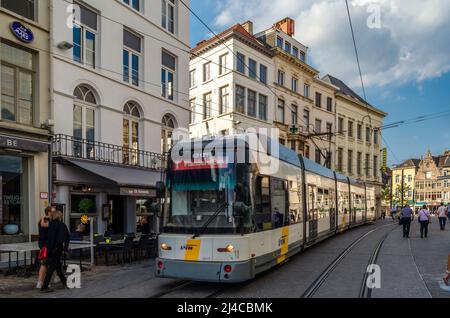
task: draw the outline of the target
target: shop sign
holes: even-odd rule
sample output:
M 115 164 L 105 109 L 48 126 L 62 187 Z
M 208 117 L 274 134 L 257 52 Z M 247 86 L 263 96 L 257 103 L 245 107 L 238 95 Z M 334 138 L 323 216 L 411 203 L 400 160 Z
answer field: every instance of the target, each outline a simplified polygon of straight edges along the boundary
M 49 196 L 48 197 L 48 192 L 41 192 L 40 195 L 40 199 L 43 200 L 48 200 Z
M 48 150 L 48 144 L 44 142 L 35 141 L 18 138 L 7 136 L 0 135 L 0 148 L 4 148 L 22 150 L 34 152 L 47 152 Z
M 11 32 L 21 41 L 26 43 L 30 43 L 33 42 L 34 38 L 34 34 L 33 34 L 32 30 L 26 27 L 21 23 L 17 21 L 15 21 L 10 24 Z
M 146 197 L 156 197 L 156 190 L 152 189 L 134 188 L 120 188 L 120 194 L 124 196 Z

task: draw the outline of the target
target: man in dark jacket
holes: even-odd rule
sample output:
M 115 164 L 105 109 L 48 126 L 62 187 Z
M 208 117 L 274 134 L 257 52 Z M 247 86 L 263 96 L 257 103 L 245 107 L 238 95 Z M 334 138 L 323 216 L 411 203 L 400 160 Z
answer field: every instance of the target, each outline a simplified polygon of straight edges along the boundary
M 52 276 L 55 271 L 59 277 L 63 285 L 66 286 L 66 278 L 63 272 L 63 269 L 61 259 L 64 251 L 67 251 L 69 246 L 70 238 L 69 232 L 66 225 L 62 221 L 62 213 L 59 211 L 52 213 L 48 231 L 48 265 L 49 267 L 45 279 L 44 283 L 41 290 L 43 292 L 49 292 L 54 291 L 48 288 Z

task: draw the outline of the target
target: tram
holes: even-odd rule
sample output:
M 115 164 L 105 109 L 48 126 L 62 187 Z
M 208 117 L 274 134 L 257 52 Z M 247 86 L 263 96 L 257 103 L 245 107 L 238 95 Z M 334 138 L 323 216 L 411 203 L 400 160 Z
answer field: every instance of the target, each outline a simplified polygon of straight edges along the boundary
M 251 280 L 258 274 L 284 262 L 297 253 L 340 232 L 375 220 L 375 187 L 352 179 L 326 168 L 277 143 L 278 151 L 260 151 L 259 147 L 251 146 L 246 135 L 237 135 L 204 140 L 199 151 L 195 150 L 188 154 L 193 161 L 170 159 L 164 189 L 166 194 L 165 219 L 162 232 L 158 238 L 158 256 L 155 269 L 157 277 L 212 282 L 233 283 Z M 192 148 L 194 142 L 183 145 Z M 184 150 L 176 152 L 177 158 Z

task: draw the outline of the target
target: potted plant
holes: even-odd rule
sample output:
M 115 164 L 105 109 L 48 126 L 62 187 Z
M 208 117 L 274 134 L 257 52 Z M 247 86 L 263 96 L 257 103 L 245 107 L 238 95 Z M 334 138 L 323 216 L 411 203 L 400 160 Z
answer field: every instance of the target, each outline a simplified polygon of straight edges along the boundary
M 80 201 L 78 205 L 78 210 L 83 214 L 89 214 L 94 206 L 94 202 L 90 199 L 86 199 L 88 198 L 80 200 Z

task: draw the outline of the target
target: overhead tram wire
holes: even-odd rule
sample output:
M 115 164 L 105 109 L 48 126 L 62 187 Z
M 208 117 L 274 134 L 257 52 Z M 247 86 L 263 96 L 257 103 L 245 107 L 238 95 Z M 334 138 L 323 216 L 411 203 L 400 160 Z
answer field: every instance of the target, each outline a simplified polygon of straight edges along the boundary
M 356 58 L 358 66 L 359 73 L 365 102 L 367 103 L 367 99 L 364 82 L 362 74 L 359 56 L 358 50 L 357 48 L 355 36 L 353 26 L 351 15 L 349 7 L 348 0 L 345 0 L 349 21 L 352 37 L 355 53 Z
M 28 46 L 33 50 L 42 52 L 52 56 L 58 57 L 66 62 L 71 63 L 73 62 L 73 59 L 64 55 L 63 55 L 40 48 L 32 46 Z M 96 70 L 100 70 L 112 73 L 118 75 L 123 76 L 123 74 L 116 71 L 99 66 L 96 65 L 93 69 Z M 148 84 L 156 87 L 161 88 L 161 84 L 151 82 L 138 78 L 138 82 Z M 175 92 L 183 95 L 190 96 L 188 93 L 174 89 L 171 89 Z M 205 105 L 196 103 L 194 104 L 197 106 L 205 107 Z M 212 104 L 219 105 L 221 104 L 211 101 L 208 101 Z M 225 118 L 221 118 L 221 120 L 234 121 L 230 119 Z M 183 101 L 191 103 L 191 100 L 183 99 Z M 199 115 L 203 115 L 203 113 L 197 112 L 192 112 Z M 211 111 L 217 111 L 211 108 L 206 108 Z M 202 101 L 206 101 L 203 99 L 198 97 Z M 130 87 L 136 89 L 138 87 Z M 145 94 L 149 94 L 146 91 Z M 81 65 L 83 64 L 78 64 Z
M 222 44 L 237 58 L 239 59 L 239 58 L 235 52 L 226 44 L 224 40 L 217 35 L 217 34 L 201 17 L 182 0 L 178 1 L 191 12 L 197 20 L 199 20 L 201 24 L 205 26 L 211 34 L 213 34 L 220 42 Z M 320 151 L 321 156 L 328 160 L 330 156 L 325 156 L 322 151 L 322 150 L 317 144 L 314 140 L 313 138 L 309 138 L 316 147 L 316 149 Z M 261 81 L 258 75 L 255 77 L 273 93 L 275 97 L 279 98 L 279 97 L 276 92 L 272 90 L 271 86 L 265 83 L 261 82 Z M 309 133 L 309 129 L 308 124 L 297 112 L 297 118 L 301 120 L 307 127 Z M 245 67 L 250 71 L 250 69 L 246 62 L 241 60 Z M 293 109 L 290 106 L 286 104 L 287 108 L 291 110 L 292 113 Z M 313 133 L 315 133 L 314 130 Z M 276 86 L 275 89 L 276 91 Z
M 407 125 L 415 123 L 420 123 L 436 119 L 439 119 L 445 117 L 450 116 L 450 110 L 445 110 L 447 111 L 443 111 L 426 115 L 422 115 L 417 117 L 403 120 L 396 122 L 391 123 L 380 127 L 380 129 L 384 130 L 396 128 L 405 125 Z
M 208 62 L 217 65 L 221 64 L 203 57 L 191 52 L 191 51 L 160 39 L 141 30 L 134 29 L 134 31 L 175 48 Z M 224 41 L 205 23 L 201 19 L 194 11 L 181 0 L 179 1 L 198 19 L 222 42 Z M 122 27 L 126 27 L 126 25 L 114 19 L 99 13 L 97 15 L 107 20 L 122 26 Z M 274 91 L 270 88 L 277 88 L 274 86 L 259 81 L 273 92 L 277 98 L 278 97 Z M 320 152 L 325 159 L 326 157 L 318 146 L 312 138 L 311 140 Z M 122 76 L 123 74 L 114 71 L 99 67 L 96 68 L 105 70 L 114 73 L 118 74 Z M 225 67 L 225 69 L 229 71 L 238 74 L 242 74 L 231 68 Z M 144 81 L 145 80 L 138 80 L 141 82 L 147 83 L 151 85 L 156 85 L 160 87 L 160 83 L 157 84 Z M 297 118 L 307 125 L 306 121 L 301 117 L 297 114 Z M 176 92 L 186 95 L 190 97 L 190 94 L 184 92 L 173 90 Z M 72 5 L 73 3 L 68 0 L 61 0 L 67 3 Z M 210 100 L 211 104 L 220 105 L 216 102 L 211 101 Z M 196 106 L 204 107 L 204 105 L 199 104 L 195 103 Z M 236 56 L 232 50 L 227 46 L 228 51 L 229 50 Z M 203 115 L 203 113 L 193 112 L 196 114 Z M 235 121 L 230 119 L 223 119 L 221 120 Z M 243 64 L 249 69 L 246 63 Z M 288 105 L 288 109 L 293 110 Z M 57 56 L 59 54 L 51 53 Z M 67 57 L 60 55 L 65 58 Z
M 219 63 L 196 54 L 186 49 L 163 40 L 141 30 L 134 29 L 139 33 L 149 37 L 155 40 L 168 45 L 191 55 L 216 65 L 220 65 Z M 387 129 L 396 128 L 402 124 L 408 124 L 403 121 L 398 122 L 394 123 L 380 127 L 380 129 Z M 124 27 L 126 25 L 103 14 L 97 13 L 97 15 Z M 33 47 L 33 49 L 49 53 L 69 60 L 66 56 L 60 55 L 56 53 Z M 122 76 L 124 74 L 97 66 L 96 65 L 95 69 L 99 69 L 114 73 Z M 139 79 L 139 81 L 145 83 L 156 86 L 161 87 L 161 83 L 154 83 Z M 221 65 L 226 70 L 233 73 L 241 74 L 235 70 L 226 66 Z M 190 94 L 180 91 L 173 89 L 173 91 L 184 95 L 190 96 Z M 434 118 L 421 120 L 421 116 L 416 118 L 418 122 L 434 119 Z M 68 0 L 61 0 L 69 4 L 74 4 Z M 218 102 L 210 101 L 211 104 L 220 105 Z M 197 106 L 205 107 L 205 105 L 195 103 L 196 107 Z M 277 87 L 267 84 L 264 86 L 272 87 L 277 89 Z M 365 96 L 365 90 L 364 85 L 362 80 L 363 91 Z M 359 60 L 359 56 L 356 48 L 355 52 L 358 57 L 357 59 Z M 195 114 L 203 115 L 203 113 L 193 112 Z M 191 100 L 183 100 L 190 103 L 191 103 Z M 306 123 L 301 117 L 297 117 L 300 118 L 306 125 Z M 205 100 L 200 98 L 196 97 L 196 99 Z M 183 3 L 184 7 L 187 5 Z M 226 119 L 222 118 L 222 120 L 228 120 Z M 354 45 L 357 43 L 354 41 Z M 213 110 L 211 107 L 209 110 Z M 437 115 L 441 113 L 435 113 Z M 347 6 L 348 11 L 349 13 L 349 9 Z M 351 16 L 350 19 L 351 22 Z
M 233 68 L 225 67 L 219 63 L 196 54 L 191 51 L 173 44 L 165 41 L 141 30 L 133 29 L 137 32 L 141 34 L 149 37 L 155 40 L 168 45 L 205 61 L 225 68 L 226 70 L 236 74 L 241 74 Z M 180 1 L 201 23 L 222 42 L 223 41 L 194 11 L 181 0 Z M 98 17 L 99 16 L 124 27 L 126 25 L 118 21 L 103 14 L 98 13 Z M 271 88 L 277 89 L 277 87 L 264 83 L 260 82 L 264 85 L 269 88 L 276 98 L 278 97 L 276 93 Z M 323 154 L 322 150 L 311 137 L 309 137 L 312 142 L 320 152 L 324 158 L 329 159 Z M 100 69 L 123 76 L 123 74 L 118 72 L 113 71 L 108 69 L 96 66 L 96 69 Z M 161 83 L 153 83 L 140 79 L 138 80 L 141 82 L 146 83 L 154 86 L 161 87 Z M 190 97 L 191 94 L 180 91 L 173 89 L 173 91 Z M 306 125 L 307 125 L 306 121 L 302 117 L 297 114 L 297 119 L 299 119 Z M 49 52 L 56 56 L 59 56 L 65 59 L 68 57 L 61 55 L 57 54 L 53 52 Z M 235 122 L 235 121 L 231 119 L 221 118 L 221 120 Z M 194 105 L 204 108 L 205 105 L 194 103 Z M 190 112 L 202 116 L 205 114 L 198 112 Z M 211 104 L 220 105 L 219 103 L 213 101 L 209 101 Z M 61 0 L 69 4 L 74 4 L 67 0 Z M 225 45 L 234 55 L 236 55 L 229 47 Z M 292 111 L 293 109 L 289 105 L 286 107 Z M 194 98 L 204 101 L 204 99 L 197 97 Z M 192 103 L 192 100 L 183 100 L 187 102 Z M 244 64 L 248 70 L 249 68 L 245 62 Z M 207 108 L 210 111 L 214 110 L 211 108 Z M 308 134 L 310 129 L 308 128 Z M 315 132 L 313 129 L 313 135 Z M 322 138 L 318 138 L 322 140 Z

